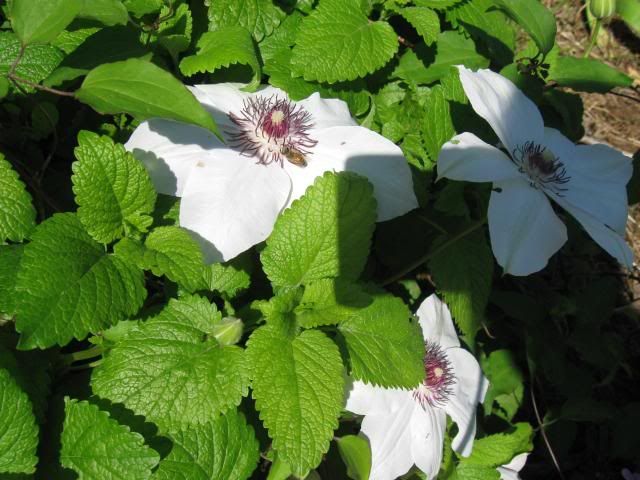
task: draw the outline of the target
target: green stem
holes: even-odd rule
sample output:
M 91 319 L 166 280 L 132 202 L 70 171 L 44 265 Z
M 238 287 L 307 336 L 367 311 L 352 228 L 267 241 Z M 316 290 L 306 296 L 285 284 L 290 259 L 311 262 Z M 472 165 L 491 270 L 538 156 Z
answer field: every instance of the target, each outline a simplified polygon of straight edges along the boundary
M 587 58 L 590 54 L 597 41 L 597 39 L 600 29 L 602 21 L 602 20 L 598 18 L 595 23 L 591 36 L 589 44 L 587 48 L 584 53 L 583 58 Z
M 7 76 L 12 82 L 16 83 L 20 83 L 41 91 L 45 91 L 59 96 L 74 97 L 76 93 L 63 91 L 57 89 L 51 88 L 35 83 L 16 75 L 12 73 L 7 74 Z
M 76 362 L 93 358 L 100 356 L 104 351 L 102 346 L 97 345 L 90 348 L 65 355 L 63 358 L 65 364 L 70 364 Z
M 383 287 L 396 281 L 417 268 L 459 240 L 465 237 L 484 225 L 487 221 L 486 217 L 472 224 L 467 228 L 449 239 L 438 247 L 422 256 L 404 268 L 399 272 L 386 279 L 381 283 Z

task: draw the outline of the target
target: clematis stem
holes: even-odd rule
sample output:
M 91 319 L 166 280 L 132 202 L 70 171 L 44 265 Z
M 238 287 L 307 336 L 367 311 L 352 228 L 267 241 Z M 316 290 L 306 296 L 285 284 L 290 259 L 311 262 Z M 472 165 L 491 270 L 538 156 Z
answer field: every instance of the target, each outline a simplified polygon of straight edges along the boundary
M 382 281 L 382 286 L 385 286 L 398 280 L 407 274 L 419 267 L 430 259 L 438 254 L 454 243 L 472 233 L 476 230 L 484 225 L 487 221 L 487 217 L 483 217 L 483 218 L 472 224 L 467 228 L 449 239 L 433 250 L 428 252 L 395 274 Z
M 93 347 L 83 350 L 64 355 L 63 360 L 65 364 L 70 364 L 75 362 L 89 359 L 97 357 L 101 355 L 104 351 L 101 346 L 93 346 Z
M 598 18 L 595 23 L 591 36 L 589 44 L 587 48 L 584 53 L 583 58 L 587 58 L 590 54 L 593 47 L 595 46 L 600 29 L 602 21 Z

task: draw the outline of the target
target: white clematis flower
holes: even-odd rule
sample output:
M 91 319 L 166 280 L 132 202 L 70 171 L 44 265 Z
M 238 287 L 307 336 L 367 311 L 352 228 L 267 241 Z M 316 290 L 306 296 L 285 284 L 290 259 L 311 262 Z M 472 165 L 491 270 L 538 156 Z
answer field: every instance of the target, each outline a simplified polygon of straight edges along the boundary
M 420 305 L 417 314 L 424 336 L 426 351 L 424 362 L 426 377 L 425 382 L 412 390 L 386 389 L 355 380 L 347 397 L 346 410 L 365 416 L 362 422 L 361 431 L 369 440 L 372 452 L 372 462 L 370 480 L 391 480 L 406 473 L 414 464 L 428 475 L 429 480 L 435 479 L 441 465 L 447 413 L 458 425 L 458 432 L 452 442 L 453 449 L 464 456 L 470 455 L 476 430 L 476 406 L 484 400 L 488 385 L 475 358 L 467 351 L 461 348 L 448 307 L 434 293 Z
M 545 128 L 539 110 L 511 81 L 489 70 L 472 71 L 459 66 L 460 80 L 474 110 L 492 126 L 507 153 L 484 142 L 470 132 L 462 133 L 444 145 L 438 159 L 437 169 L 440 177 L 477 182 L 493 182 L 494 189 L 491 195 L 488 212 L 489 228 L 493 252 L 505 272 L 515 275 L 527 275 L 545 267 L 549 259 L 567 240 L 566 227 L 553 211 L 549 198 L 566 210 L 576 219 L 599 245 L 628 268 L 633 264 L 633 255 L 624 238 L 627 215 L 627 195 L 625 187 L 632 174 L 632 164 L 629 158 L 605 145 L 577 146 L 555 129 Z
M 500 475 L 500 480 L 520 480 L 519 472 L 521 471 L 525 464 L 527 460 L 529 453 L 524 453 L 517 455 L 507 464 L 497 468 Z
M 181 197 L 179 221 L 181 226 L 194 232 L 200 241 L 208 261 L 229 260 L 268 237 L 279 213 L 304 193 L 317 177 L 327 171 L 350 171 L 366 176 L 373 185 L 378 205 L 378 221 L 384 221 L 403 214 L 417 207 L 410 170 L 400 148 L 380 135 L 356 124 L 345 102 L 335 99 L 322 99 L 318 93 L 298 102 L 290 101 L 284 91 L 268 86 L 255 93 L 243 92 L 238 84 L 215 84 L 191 87 L 192 92 L 214 118 L 224 135 L 226 143 L 222 142 L 211 133 L 199 127 L 162 119 L 152 119 L 141 124 L 125 145 L 146 167 L 159 193 Z

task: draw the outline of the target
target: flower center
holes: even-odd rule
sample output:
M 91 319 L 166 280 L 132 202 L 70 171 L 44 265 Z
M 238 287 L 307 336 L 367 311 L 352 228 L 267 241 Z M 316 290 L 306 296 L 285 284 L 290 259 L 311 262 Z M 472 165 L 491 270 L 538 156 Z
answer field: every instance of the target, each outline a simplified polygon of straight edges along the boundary
M 413 396 L 425 409 L 428 405 L 432 407 L 441 407 L 445 405 L 449 397 L 452 393 L 452 387 L 455 382 L 454 372 L 444 350 L 435 342 L 425 341 L 425 348 L 426 352 L 424 360 L 424 365 L 426 377 L 422 384 L 417 387 L 413 392 Z
M 531 186 L 538 189 L 548 190 L 558 195 L 562 196 L 562 192 L 567 190 L 566 186 L 571 178 L 567 173 L 563 163 L 554 155 L 552 151 L 541 145 L 530 142 L 526 142 L 521 146 L 516 147 L 512 153 L 512 158 L 518 166 L 520 172 L 525 174 L 529 177 Z
M 230 138 L 230 146 L 239 150 L 243 155 L 255 157 L 258 163 L 266 165 L 276 162 L 282 166 L 285 159 L 298 166 L 306 166 L 305 155 L 310 153 L 309 149 L 316 145 L 317 141 L 313 140 L 307 133 L 312 126 L 310 114 L 301 107 L 288 100 L 279 98 L 274 95 L 270 97 L 253 96 L 244 101 L 242 110 L 238 114 L 231 112 L 227 115 L 237 128 L 233 131 L 227 132 Z

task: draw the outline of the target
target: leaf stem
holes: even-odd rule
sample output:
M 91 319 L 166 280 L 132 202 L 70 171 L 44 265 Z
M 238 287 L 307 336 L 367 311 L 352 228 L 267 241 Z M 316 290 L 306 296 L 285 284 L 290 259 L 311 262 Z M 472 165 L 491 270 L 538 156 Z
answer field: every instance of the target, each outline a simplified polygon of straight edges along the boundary
M 382 286 L 385 286 L 398 280 L 423 264 L 433 257 L 440 253 L 451 245 L 483 226 L 486 222 L 488 218 L 484 217 L 482 219 L 475 222 L 467 228 L 449 239 L 433 250 L 428 252 L 395 274 L 382 281 Z
M 20 83 L 41 91 L 45 91 L 59 96 L 71 97 L 75 97 L 75 93 L 71 92 L 63 91 L 44 86 L 30 81 L 19 76 L 15 75 L 15 73 L 8 73 L 7 76 L 9 79 L 15 83 Z
M 66 365 L 79 361 L 86 360 L 100 356 L 104 351 L 103 346 L 97 345 L 87 349 L 71 353 L 63 356 L 63 361 Z
M 586 49 L 584 53 L 583 58 L 587 58 L 590 54 L 597 41 L 597 39 L 600 29 L 602 21 L 599 17 L 595 23 L 591 36 L 589 44 Z

